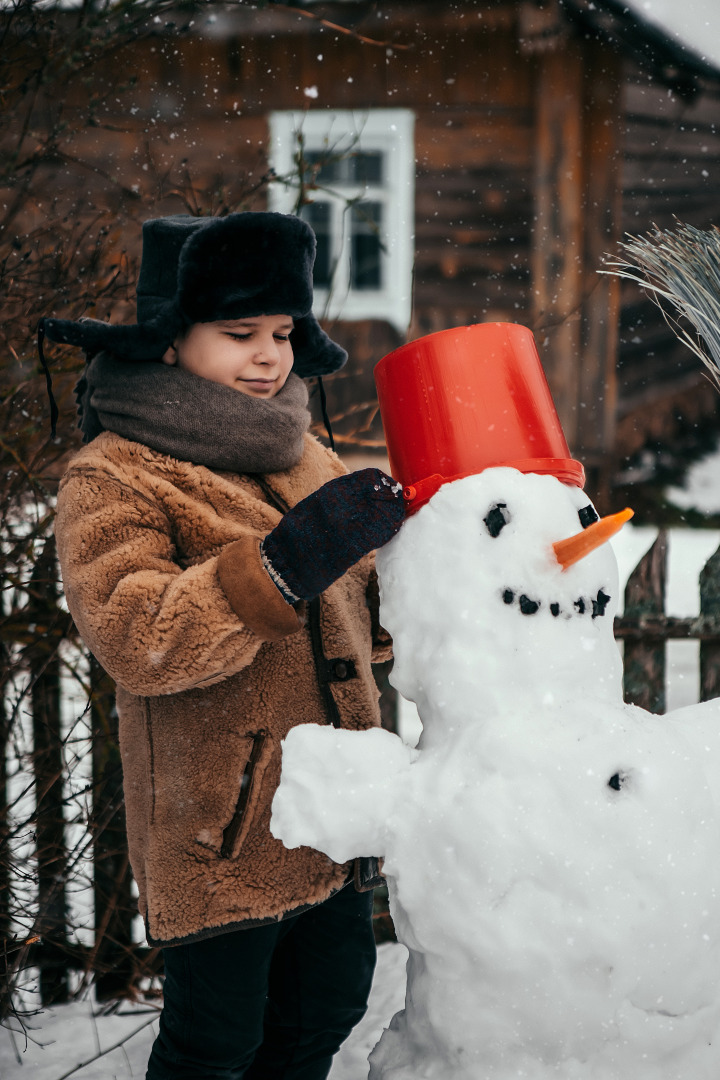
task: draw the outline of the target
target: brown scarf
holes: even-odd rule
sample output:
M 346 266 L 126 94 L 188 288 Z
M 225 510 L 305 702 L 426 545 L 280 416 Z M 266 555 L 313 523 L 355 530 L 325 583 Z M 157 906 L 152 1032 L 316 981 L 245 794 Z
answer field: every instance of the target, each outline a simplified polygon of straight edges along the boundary
M 156 362 L 128 362 L 103 352 L 93 358 L 76 389 L 82 431 L 87 442 L 105 429 L 178 459 L 222 471 L 263 473 L 279 471 L 296 465 L 303 453 L 303 436 L 310 424 L 307 385 L 292 372 L 283 388 L 271 399 L 256 398 L 180 369 Z

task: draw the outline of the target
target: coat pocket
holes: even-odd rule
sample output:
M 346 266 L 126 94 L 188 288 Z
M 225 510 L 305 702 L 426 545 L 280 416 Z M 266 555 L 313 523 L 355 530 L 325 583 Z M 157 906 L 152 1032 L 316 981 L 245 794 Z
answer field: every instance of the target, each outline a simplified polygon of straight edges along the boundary
M 267 730 L 260 730 L 249 737 L 251 741 L 250 752 L 241 781 L 238 797 L 232 818 L 223 830 L 220 854 L 221 858 L 231 858 L 236 852 L 248 826 L 253 798 L 258 781 L 259 765 L 263 757 L 268 735 Z

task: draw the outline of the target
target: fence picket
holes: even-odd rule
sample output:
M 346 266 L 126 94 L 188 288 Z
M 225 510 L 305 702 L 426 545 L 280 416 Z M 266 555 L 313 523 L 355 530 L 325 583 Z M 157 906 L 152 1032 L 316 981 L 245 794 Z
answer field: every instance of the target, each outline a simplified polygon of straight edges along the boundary
M 639 706 L 653 713 L 663 713 L 665 709 L 665 641 L 660 637 L 653 636 L 650 632 L 638 639 L 626 639 L 624 649 L 624 676 L 623 685 L 625 701 Z M 661 529 L 655 542 L 630 575 L 625 592 L 625 618 L 641 622 L 648 617 L 662 617 L 664 613 L 667 561 L 667 533 Z
M 35 827 L 38 883 L 38 912 L 34 931 L 43 939 L 42 961 L 40 968 L 40 992 L 43 1005 L 67 1001 L 69 993 L 67 965 L 67 916 L 66 883 L 67 859 L 63 805 L 63 763 L 60 706 L 60 665 L 58 655 L 58 642 L 52 632 L 53 624 L 60 614 L 57 603 L 59 593 L 54 538 L 51 534 L 46 540 L 33 571 L 30 587 L 29 613 L 38 631 L 26 654 L 30 672 L 33 740 L 33 763 L 36 793 Z
M 91 663 L 92 770 L 93 780 L 93 868 L 95 945 L 89 958 L 89 965 L 95 973 L 95 994 L 98 1001 L 111 1000 L 128 993 L 137 979 L 138 967 L 133 956 L 132 927 L 135 905 L 132 895 L 132 879 L 127 848 L 117 714 L 114 697 L 115 686 L 93 657 Z
M 720 625 L 720 548 L 708 559 L 700 574 L 700 617 L 716 626 Z M 720 640 L 709 638 L 700 642 L 700 700 L 705 701 L 720 696 Z
M 8 991 L 8 979 L 10 967 L 11 935 L 11 882 L 8 817 L 8 750 L 9 728 L 8 711 L 5 692 L 5 684 L 9 668 L 8 649 L 4 641 L 0 639 L 0 1020 L 7 1016 L 11 1008 L 11 1004 Z M 0 590 L 0 613 L 4 613 L 4 590 Z

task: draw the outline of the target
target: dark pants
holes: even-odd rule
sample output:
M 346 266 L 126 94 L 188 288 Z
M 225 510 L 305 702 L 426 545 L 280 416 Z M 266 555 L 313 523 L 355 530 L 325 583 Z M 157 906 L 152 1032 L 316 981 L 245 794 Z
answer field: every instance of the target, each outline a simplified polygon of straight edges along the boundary
M 334 1054 L 365 1012 L 375 963 L 375 947 L 372 926 L 372 892 L 357 893 L 351 883 L 324 903 L 277 924 L 229 932 L 216 937 L 163 950 L 165 969 L 164 1002 L 159 1034 L 152 1049 L 146 1080 L 326 1080 Z

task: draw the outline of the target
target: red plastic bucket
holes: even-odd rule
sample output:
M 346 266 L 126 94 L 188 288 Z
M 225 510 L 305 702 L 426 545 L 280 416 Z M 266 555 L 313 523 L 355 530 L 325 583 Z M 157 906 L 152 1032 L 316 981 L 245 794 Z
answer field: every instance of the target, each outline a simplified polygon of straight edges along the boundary
M 489 467 L 510 466 L 524 472 L 550 473 L 568 485 L 584 486 L 584 467 L 571 457 L 530 330 L 516 323 L 485 323 L 445 330 L 418 339 L 391 352 L 376 364 L 375 378 L 392 474 L 404 487 L 410 513 L 416 510 L 431 497 L 442 483 L 477 473 Z

